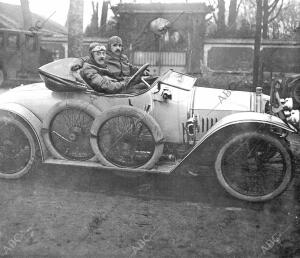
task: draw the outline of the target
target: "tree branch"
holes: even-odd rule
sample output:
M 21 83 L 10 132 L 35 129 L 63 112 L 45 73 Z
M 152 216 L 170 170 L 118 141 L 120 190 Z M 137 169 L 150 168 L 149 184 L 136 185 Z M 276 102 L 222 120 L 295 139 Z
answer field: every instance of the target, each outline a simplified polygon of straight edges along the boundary
M 237 13 L 238 13 L 240 6 L 242 2 L 242 0 L 240 0 L 237 6 Z
M 214 12 L 212 13 L 214 14 L 212 14 L 216 24 L 217 24 L 218 20 Z M 212 5 L 210 0 L 208 1 L 209 3 L 209 5 L 213 6 L 213 3 Z M 214 9 L 215 11 L 215 8 Z
M 275 20 L 279 15 L 282 9 L 283 5 L 283 0 L 281 0 L 281 4 L 277 12 L 273 17 L 268 19 L 268 23 L 269 23 Z
M 268 4 L 269 8 L 270 9 L 274 7 L 274 4 L 276 6 L 278 2 L 278 0 L 274 0 L 271 4 Z
M 257 1 L 251 0 L 249 1 L 252 6 L 252 7 L 256 7 L 257 3 Z
M 279 1 L 280 0 L 274 0 L 274 1 L 270 6 L 269 4 L 268 11 L 268 15 L 270 15 L 275 9 Z

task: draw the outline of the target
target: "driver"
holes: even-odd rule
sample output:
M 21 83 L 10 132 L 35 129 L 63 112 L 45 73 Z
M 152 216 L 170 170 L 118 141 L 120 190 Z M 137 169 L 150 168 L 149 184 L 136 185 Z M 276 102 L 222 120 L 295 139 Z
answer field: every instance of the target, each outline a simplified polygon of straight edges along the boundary
M 109 38 L 108 42 L 108 46 L 107 55 L 105 60 L 110 72 L 110 75 L 118 80 L 122 80 L 122 78 L 125 78 L 133 75 L 140 69 L 130 64 L 127 56 L 123 54 L 123 46 L 122 39 L 117 36 L 113 36 Z M 147 88 L 144 83 L 138 81 L 141 79 L 135 78 L 137 79 L 132 82 L 135 86 L 134 86 L 136 90 L 140 90 L 147 89 Z M 150 75 L 148 70 L 145 70 L 143 73 L 144 77 Z
M 124 76 L 131 76 L 135 73 L 137 72 L 138 68 L 129 63 L 128 57 L 127 56 L 123 54 L 123 45 L 122 40 L 120 37 L 116 36 L 112 36 L 108 41 L 108 48 L 107 53 L 106 62 L 108 65 L 113 77 L 119 79 L 123 77 Z
M 106 75 L 108 70 L 107 65 L 105 62 L 106 50 L 105 46 L 98 43 L 91 43 L 89 47 L 89 60 L 83 63 L 82 69 L 80 70 L 80 74 L 84 81 L 90 85 L 97 92 L 113 94 L 114 93 L 120 93 L 124 89 L 128 82 L 130 78 L 125 76 L 122 81 L 117 81 L 107 77 Z

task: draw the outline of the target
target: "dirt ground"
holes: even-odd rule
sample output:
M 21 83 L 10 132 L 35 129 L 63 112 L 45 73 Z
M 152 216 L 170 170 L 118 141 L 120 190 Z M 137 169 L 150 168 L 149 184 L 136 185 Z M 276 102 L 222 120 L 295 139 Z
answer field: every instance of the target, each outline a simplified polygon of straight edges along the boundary
M 121 178 L 110 173 L 96 170 L 48 165 L 39 167 L 37 171 L 17 180 L 0 180 L 0 255 L 6 257 L 181 257 L 300 257 L 299 246 L 299 231 L 297 213 L 298 202 L 297 198 L 298 182 L 297 178 L 285 193 L 274 200 L 261 204 L 251 204 L 230 197 L 218 184 L 214 176 L 191 177 L 154 175 L 131 179 Z

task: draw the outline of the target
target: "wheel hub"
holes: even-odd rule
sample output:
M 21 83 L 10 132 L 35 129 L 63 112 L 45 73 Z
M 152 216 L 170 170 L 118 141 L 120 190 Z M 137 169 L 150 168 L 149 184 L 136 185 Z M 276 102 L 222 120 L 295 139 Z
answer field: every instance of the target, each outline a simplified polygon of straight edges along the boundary
M 69 138 L 70 140 L 75 142 L 77 140 L 78 136 L 82 134 L 82 128 L 80 127 L 74 126 L 76 127 L 72 127 L 70 131 L 71 131 L 69 135 Z
M 16 148 L 17 146 L 11 141 L 7 139 L 3 141 L 3 148 L 2 152 L 1 152 L 3 156 L 13 157 L 18 151 Z

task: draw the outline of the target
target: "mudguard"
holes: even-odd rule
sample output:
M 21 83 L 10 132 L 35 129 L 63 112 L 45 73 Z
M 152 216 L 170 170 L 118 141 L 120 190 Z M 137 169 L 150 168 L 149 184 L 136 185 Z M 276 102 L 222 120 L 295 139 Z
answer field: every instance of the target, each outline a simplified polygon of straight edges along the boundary
M 197 143 L 188 154 L 176 167 L 172 169 L 171 173 L 182 165 L 201 144 L 213 135 L 225 128 L 232 125 L 240 124 L 253 123 L 260 124 L 264 125 L 265 124 L 277 127 L 285 130 L 291 132 L 297 132 L 296 129 L 291 128 L 279 118 L 275 116 L 264 113 L 250 112 L 239 112 L 241 113 L 236 113 L 225 117 L 218 122 L 212 127 L 210 129 Z
M 291 132 L 297 132 L 291 128 L 284 122 L 279 118 L 275 116 L 264 113 L 250 112 L 242 112 L 226 116 L 213 126 L 207 133 L 207 134 L 202 137 L 199 142 L 195 147 L 196 147 L 201 144 L 204 140 L 223 128 L 228 126 L 230 125 L 248 123 L 259 123 L 272 125 Z
M 42 123 L 40 119 L 38 117 L 25 107 L 19 104 L 15 103 L 6 103 L 4 104 L 0 104 L 0 111 L 7 111 L 17 115 L 23 119 L 30 127 L 34 133 L 40 148 L 42 161 L 44 160 L 46 155 L 47 155 L 47 150 L 42 140 L 40 132 L 41 134 Z

